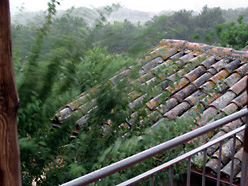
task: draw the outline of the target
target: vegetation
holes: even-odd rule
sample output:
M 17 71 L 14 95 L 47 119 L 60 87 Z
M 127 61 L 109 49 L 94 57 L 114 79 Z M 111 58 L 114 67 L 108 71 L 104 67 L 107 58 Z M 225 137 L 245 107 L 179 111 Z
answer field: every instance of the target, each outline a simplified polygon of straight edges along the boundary
M 217 25 L 217 34 L 220 40 L 222 46 L 228 46 L 233 47 L 236 49 L 241 49 L 248 45 L 248 32 L 247 34 L 248 27 L 248 23 L 243 22 L 244 16 L 242 13 L 238 18 L 237 21 L 238 21 L 238 25 L 234 22 Z
M 190 130 L 192 126 L 183 123 L 194 124 L 194 116 L 174 121 L 164 121 L 151 130 L 150 125 L 154 117 L 145 117 L 149 115 L 143 110 L 138 111 L 136 116 L 132 118 L 135 122 L 132 126 L 118 125 L 125 122 L 125 118 L 130 119 L 130 109 L 128 105 L 130 97 L 128 93 L 139 89 L 140 85 L 126 87 L 126 83 L 130 84 L 137 73 L 136 59 L 143 56 L 144 52 L 156 45 L 163 38 L 183 39 L 191 41 L 197 41 L 240 48 L 245 46 L 247 39 L 247 24 L 244 16 L 240 16 L 237 23 L 226 23 L 223 14 L 227 15 L 229 11 L 224 11 L 219 8 L 213 8 L 203 7 L 202 11 L 197 15 L 190 11 L 183 10 L 166 15 L 155 16 L 143 25 L 126 20 L 122 21 L 108 22 L 110 14 L 119 8 L 119 5 L 114 5 L 92 11 L 84 8 L 76 9 L 72 8 L 55 18 L 58 1 L 52 0 L 46 15 L 26 24 L 21 24 L 17 21 L 12 24 L 13 50 L 16 80 L 21 104 L 19 110 L 18 125 L 23 181 L 23 185 L 31 185 L 32 181 L 36 181 L 40 185 L 57 185 L 102 167 L 179 135 L 183 132 Z M 88 100 L 95 100 L 96 105 L 88 115 L 86 123 L 79 129 L 77 139 L 71 140 L 70 136 L 77 126 L 74 116 L 65 121 L 60 128 L 53 129 L 51 123 L 56 111 L 82 92 L 88 92 Z M 126 170 L 121 174 L 116 174 L 111 178 L 102 179 L 99 185 L 114 184 L 144 171 L 150 167 L 160 164 L 162 159 L 168 160 L 181 153 L 183 148 L 177 148 L 172 153 L 168 152 Z M 108 83 L 108 79 L 114 76 L 116 72 L 133 64 L 130 75 L 125 78 L 115 88 Z M 87 11 L 95 15 L 94 20 L 84 16 Z M 104 85 L 92 92 L 87 90 L 97 85 Z M 179 178 L 182 168 L 175 167 L 177 174 L 174 175 Z M 185 151 L 193 148 L 192 144 L 186 144 Z M 147 86 L 148 92 L 152 95 L 155 91 Z M 167 122 L 168 129 L 162 129 L 163 123 Z M 150 96 L 145 96 L 144 101 L 148 100 Z M 176 121 L 178 127 L 174 127 Z M 164 183 L 159 178 L 158 181 Z

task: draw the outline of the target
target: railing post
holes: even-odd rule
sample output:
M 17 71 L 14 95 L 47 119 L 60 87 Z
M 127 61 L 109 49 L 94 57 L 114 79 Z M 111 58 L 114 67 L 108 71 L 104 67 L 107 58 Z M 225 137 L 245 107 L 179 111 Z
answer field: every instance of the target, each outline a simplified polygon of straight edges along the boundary
M 191 157 L 189 157 L 188 160 L 187 173 L 187 186 L 190 186 L 191 182 Z
M 169 167 L 169 186 L 173 186 L 173 165 Z
M 155 180 L 154 175 L 155 174 L 151 175 L 150 180 L 150 186 L 154 186 L 154 178 Z
M 248 117 L 246 115 L 246 125 L 245 129 L 244 142 L 244 149 L 242 163 L 241 181 L 241 186 L 247 186 L 248 184 L 248 123 L 247 125 L 248 121 Z
M 246 128 L 245 126 L 244 142 L 244 149 L 242 163 L 241 181 L 241 186 L 245 186 L 248 185 L 248 116 L 246 116 L 245 122 Z M 248 97 L 248 77 L 247 79 L 247 83 L 246 87 L 247 95 Z M 247 104 L 247 110 L 248 108 L 248 102 Z

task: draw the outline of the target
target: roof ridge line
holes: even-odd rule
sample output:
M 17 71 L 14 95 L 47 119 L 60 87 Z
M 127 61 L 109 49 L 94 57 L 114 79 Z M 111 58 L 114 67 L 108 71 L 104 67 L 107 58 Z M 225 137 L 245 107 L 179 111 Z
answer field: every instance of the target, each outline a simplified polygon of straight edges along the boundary
M 201 43 L 192 42 L 185 40 L 166 39 L 164 39 L 160 41 L 160 46 L 164 46 L 169 45 L 175 46 L 180 49 L 187 49 L 194 50 L 202 52 L 206 52 L 212 54 L 217 54 L 229 57 L 235 57 L 248 58 L 248 51 L 241 50 L 236 50 L 232 48 L 221 47 L 210 45 L 205 44 Z

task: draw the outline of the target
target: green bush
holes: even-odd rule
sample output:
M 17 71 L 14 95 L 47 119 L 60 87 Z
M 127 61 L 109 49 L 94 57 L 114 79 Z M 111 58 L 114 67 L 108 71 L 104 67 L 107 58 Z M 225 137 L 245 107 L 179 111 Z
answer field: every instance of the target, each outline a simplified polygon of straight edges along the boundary
M 244 15 L 241 14 L 238 19 L 238 25 L 234 22 L 221 24 L 217 25 L 216 30 L 218 36 L 221 42 L 221 45 L 226 47 L 227 46 L 232 47 L 236 49 L 241 49 L 248 45 L 248 24 L 244 22 L 243 23 Z

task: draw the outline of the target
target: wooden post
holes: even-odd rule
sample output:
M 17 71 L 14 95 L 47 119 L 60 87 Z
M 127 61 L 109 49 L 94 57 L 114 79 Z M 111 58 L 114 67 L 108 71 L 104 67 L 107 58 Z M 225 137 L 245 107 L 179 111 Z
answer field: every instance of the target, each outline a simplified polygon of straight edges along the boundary
M 12 57 L 11 34 L 9 0 L 0 0 L 0 186 L 21 186 L 20 156 L 19 149 L 17 130 L 17 110 L 19 105 L 19 101 L 15 84 L 13 68 Z

